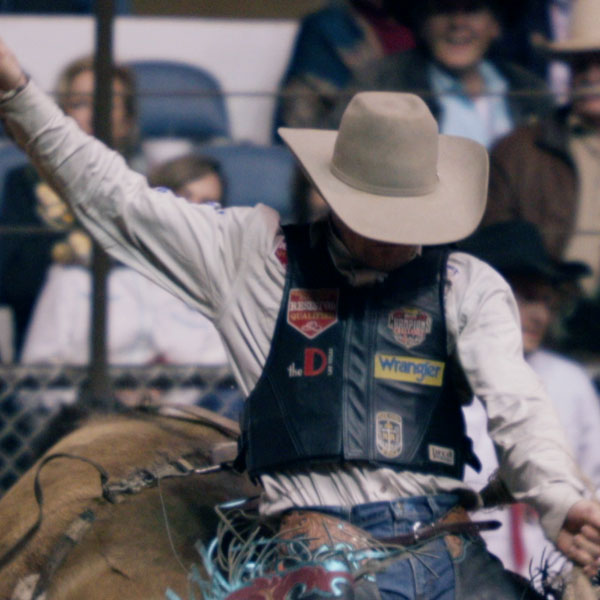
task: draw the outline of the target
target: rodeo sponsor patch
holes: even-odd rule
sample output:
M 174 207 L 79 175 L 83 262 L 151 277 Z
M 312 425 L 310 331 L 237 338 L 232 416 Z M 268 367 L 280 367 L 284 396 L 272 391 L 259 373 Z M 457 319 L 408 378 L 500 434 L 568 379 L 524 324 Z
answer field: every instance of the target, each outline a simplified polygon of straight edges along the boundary
M 290 290 L 288 302 L 287 319 L 288 324 L 294 328 L 307 338 L 313 339 L 338 321 L 338 309 L 339 289 L 301 289 L 297 288 Z
M 333 375 L 333 360 L 334 352 L 333 348 L 329 348 L 326 352 L 319 348 L 308 347 L 304 349 L 304 359 L 300 366 L 295 362 L 291 363 L 287 368 L 287 373 L 290 378 L 299 377 L 314 377 L 325 373 L 328 376 Z
M 411 348 L 420 345 L 431 331 L 432 323 L 432 317 L 426 312 L 416 308 L 404 307 L 390 312 L 388 318 L 388 326 L 392 331 L 397 342 L 407 348 Z
M 398 457 L 401 453 L 403 448 L 402 421 L 402 417 L 396 413 L 390 412 L 378 412 L 376 415 L 376 447 L 378 452 L 385 457 L 390 459 Z
M 401 356 L 378 354 L 374 357 L 375 363 L 374 368 L 375 378 L 416 383 L 418 384 L 438 387 L 442 385 L 445 362 Z
M 455 464 L 455 453 L 453 449 L 432 444 L 428 445 L 428 455 L 430 461 L 444 464 L 452 466 Z
M 288 258 L 286 241 L 283 237 L 279 242 L 276 248 L 274 253 L 279 262 L 283 267 L 287 267 L 288 263 Z

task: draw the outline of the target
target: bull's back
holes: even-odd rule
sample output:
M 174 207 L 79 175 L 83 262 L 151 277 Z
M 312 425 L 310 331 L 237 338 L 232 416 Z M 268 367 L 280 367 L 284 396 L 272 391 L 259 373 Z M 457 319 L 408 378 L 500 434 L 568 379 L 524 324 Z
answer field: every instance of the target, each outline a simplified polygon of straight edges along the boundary
M 43 518 L 39 530 L 9 564 L 0 569 L 0 599 L 11 598 L 15 585 L 33 581 L 66 547 L 61 539 L 68 529 L 78 532 L 79 539 L 69 546 L 60 565 L 51 575 L 47 588 L 47 600 L 134 598 L 164 598 L 166 588 L 170 587 L 182 597 L 186 595 L 187 568 L 200 561 L 193 547 L 198 538 L 206 541 L 213 535 L 216 519 L 213 506 L 228 499 L 252 495 L 256 491 L 244 477 L 228 472 L 166 479 L 157 487 L 146 487 L 136 493 L 122 495 L 118 504 L 103 500 L 99 472 L 95 467 L 77 458 L 58 458 L 46 464 L 40 472 L 39 480 L 43 491 Z M 185 420 L 139 415 L 107 417 L 91 422 L 61 440 L 46 455 L 65 453 L 94 461 L 108 473 L 111 482 L 127 481 L 136 472 L 142 469 L 152 471 L 158 466 L 185 456 L 193 456 L 196 464 L 209 464 L 211 450 L 233 438 L 214 426 Z M 7 492 L 0 502 L 0 556 L 4 555 L 29 529 L 37 518 L 37 505 L 33 492 L 35 466 Z

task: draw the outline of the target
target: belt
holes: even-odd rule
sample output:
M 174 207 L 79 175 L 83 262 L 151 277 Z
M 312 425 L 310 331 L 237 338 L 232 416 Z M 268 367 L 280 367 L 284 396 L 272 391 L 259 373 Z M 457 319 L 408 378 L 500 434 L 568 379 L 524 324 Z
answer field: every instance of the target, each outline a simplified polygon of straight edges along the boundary
M 413 531 L 393 537 L 377 538 L 371 535 L 366 531 L 342 519 L 316 511 L 293 510 L 285 513 L 282 517 L 279 533 L 280 538 L 288 540 L 300 537 L 306 540 L 311 550 L 315 550 L 323 545 L 334 546 L 339 543 L 346 543 L 356 550 L 371 548 L 382 545 L 394 545 L 408 547 L 416 545 L 436 537 L 451 535 L 475 535 L 484 530 L 493 530 L 500 527 L 501 523 L 495 520 L 479 521 L 472 521 L 464 507 L 459 506 L 452 509 L 442 517 L 433 523 L 428 525 L 417 522 L 413 527 Z

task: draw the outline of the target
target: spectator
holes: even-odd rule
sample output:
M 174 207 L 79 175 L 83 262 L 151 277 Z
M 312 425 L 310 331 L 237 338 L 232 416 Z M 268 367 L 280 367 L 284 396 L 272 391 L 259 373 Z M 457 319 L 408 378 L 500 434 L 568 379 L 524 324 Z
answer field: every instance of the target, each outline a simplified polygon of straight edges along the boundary
M 493 43 L 500 35 L 503 15 L 502 4 L 499 0 L 424 0 L 414 5 L 412 24 L 417 36 L 418 45 L 416 49 L 387 57 L 368 65 L 359 72 L 347 91 L 347 98 L 340 101 L 331 123 L 325 124 L 328 128 L 335 127 L 351 94 L 358 90 L 407 91 L 421 94 L 436 118 L 442 133 L 468 137 L 488 147 L 498 138 L 506 134 L 514 127 L 533 118 L 549 109 L 549 100 L 544 94 L 546 88 L 543 80 L 517 65 L 493 60 L 487 56 Z
M 56 250 L 59 254 L 70 248 L 76 253 L 69 260 L 86 261 L 90 246 L 81 232 L 66 236 L 64 230 L 74 227 L 75 221 L 73 215 L 62 200 L 40 177 L 32 165 L 12 169 L 7 175 L 2 190 L 0 210 L 0 223 L 5 226 L 27 226 L 48 228 L 46 232 L 28 234 L 16 233 L 0 237 L 0 303 L 10 306 L 13 310 L 15 326 L 15 354 L 19 356 L 23 340 L 35 301 L 43 284 L 47 269 L 51 262 L 55 244 L 60 243 Z M 126 157 L 130 165 L 137 170 L 144 171 L 145 165 L 137 146 L 137 126 L 136 90 L 133 75 L 126 67 L 116 66 L 114 72 L 113 84 L 114 96 L 112 115 L 113 146 Z M 85 57 L 69 64 L 60 75 L 56 87 L 57 99 L 64 111 L 75 120 L 86 133 L 92 133 L 94 78 L 92 58 Z M 68 260 L 62 256 L 54 256 L 60 260 Z
M 571 101 L 568 106 L 557 109 L 537 124 L 524 125 L 499 142 L 492 152 L 489 197 L 483 225 L 518 218 L 535 222 L 552 257 L 585 261 L 592 267 L 592 274 L 581 281 L 588 296 L 597 290 L 600 274 L 600 189 L 597 182 L 600 171 L 600 99 L 598 92 L 600 81 L 600 3 L 594 0 L 578 0 L 574 6 L 569 35 L 563 42 L 546 42 L 547 56 L 565 59 L 571 66 L 573 74 L 570 93 Z
M 135 365 L 160 363 L 220 366 L 226 364 L 226 356 L 218 335 L 209 321 L 164 290 L 129 268 L 117 264 L 111 270 L 108 277 L 108 358 L 111 365 Z M 23 348 L 22 362 L 28 364 L 53 364 L 86 365 L 89 359 L 89 334 L 91 299 L 91 279 L 89 270 L 81 265 L 53 264 L 48 271 L 48 276 L 34 309 Z
M 108 359 L 110 364 L 120 365 L 167 364 L 190 364 L 215 367 L 225 366 L 227 362 L 226 352 L 215 328 L 205 317 L 133 269 L 120 265 L 111 268 L 108 281 Z M 35 307 L 24 345 L 22 361 L 28 364 L 54 364 L 85 365 L 89 359 L 89 328 L 92 297 L 90 272 L 80 264 L 55 264 L 50 267 L 47 280 Z M 172 188 L 177 194 L 186 195 L 189 203 L 220 202 L 224 186 L 218 163 L 211 159 L 196 155 L 186 155 L 155 167 L 148 177 L 152 185 Z M 240 409 L 238 392 L 222 392 L 221 396 L 214 394 L 204 400 L 203 405 L 210 401 L 210 408 L 234 417 Z M 191 402 L 199 401 L 193 390 L 185 399 Z M 177 393 L 174 399 L 180 403 L 185 397 L 182 393 Z M 56 402 L 58 398 L 51 396 L 50 401 Z M 42 400 L 48 402 L 47 392 Z
M 540 53 L 536 46 L 539 39 L 546 39 L 556 41 L 562 41 L 567 35 L 573 0 L 516 0 L 512 3 L 523 5 L 512 10 L 513 16 L 510 24 L 506 27 L 500 40 L 493 48 L 493 55 L 522 65 L 546 80 L 556 99 L 562 100 L 568 88 L 569 74 L 568 66 L 561 61 L 547 61 Z
M 544 338 L 552 322 L 559 297 L 558 289 L 561 284 L 579 278 L 589 270 L 583 263 L 556 261 L 549 257 L 536 226 L 524 221 L 511 221 L 488 226 L 460 245 L 462 249 L 488 262 L 506 278 L 514 292 L 519 310 L 526 361 L 538 375 L 553 403 L 573 449 L 577 462 L 596 490 L 600 485 L 600 403 L 593 384 L 582 366 L 562 356 L 544 348 Z M 491 552 L 499 556 L 507 568 L 528 577 L 530 564 L 534 572 L 553 553 L 553 547 L 544 537 L 536 513 L 520 504 L 485 517 L 499 518 L 505 525 L 501 530 L 484 534 Z M 482 489 L 499 465 L 492 442 L 487 433 L 485 412 L 478 400 L 464 409 L 469 436 L 473 439 L 475 451 L 484 466 L 479 476 L 468 467 L 464 480 Z M 553 556 L 553 568 L 558 568 L 557 556 Z
M 338 0 L 307 16 L 301 22 L 290 62 L 281 85 L 281 97 L 276 108 L 275 131 L 280 125 L 291 126 L 314 126 L 326 120 L 336 101 L 337 94 L 347 86 L 358 69 L 365 64 L 380 57 L 414 47 L 414 36 L 405 24 L 407 8 L 411 3 L 407 0 Z
M 137 119 L 138 119 L 137 90 L 134 72 L 124 65 L 114 65 L 113 70 L 112 139 L 112 146 L 124 156 L 131 167 L 140 172 L 145 171 L 146 166 L 140 154 Z M 86 133 L 93 134 L 93 103 L 95 82 L 93 57 L 89 56 L 70 62 L 59 75 L 55 90 L 57 101 L 66 114 L 72 117 Z
M 188 202 L 198 204 L 209 202 L 222 204 L 225 196 L 225 182 L 219 162 L 214 159 L 193 153 L 172 159 L 158 165 L 151 170 L 147 178 L 152 187 L 164 187 L 173 191 L 179 196 L 185 198 Z

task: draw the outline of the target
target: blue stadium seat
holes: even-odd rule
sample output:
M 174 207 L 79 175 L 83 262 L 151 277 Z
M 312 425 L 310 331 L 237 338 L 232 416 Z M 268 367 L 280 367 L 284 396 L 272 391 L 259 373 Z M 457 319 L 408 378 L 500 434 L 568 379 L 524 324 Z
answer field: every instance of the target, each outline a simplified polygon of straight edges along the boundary
M 247 143 L 226 145 L 204 145 L 197 148 L 198 153 L 214 158 L 219 162 L 227 182 L 225 201 L 225 206 L 252 206 L 260 202 L 274 208 L 280 213 L 283 222 L 289 222 L 292 218 L 292 190 L 295 172 L 295 162 L 291 153 L 286 147 L 277 145 L 263 146 Z
M 187 138 L 200 143 L 218 138 L 230 139 L 230 132 L 227 111 L 221 86 L 214 76 L 202 68 L 182 62 L 163 60 L 138 60 L 127 63 L 133 70 L 137 80 L 140 131 L 142 139 L 167 137 L 176 138 Z

